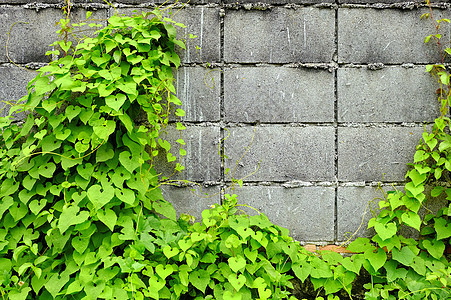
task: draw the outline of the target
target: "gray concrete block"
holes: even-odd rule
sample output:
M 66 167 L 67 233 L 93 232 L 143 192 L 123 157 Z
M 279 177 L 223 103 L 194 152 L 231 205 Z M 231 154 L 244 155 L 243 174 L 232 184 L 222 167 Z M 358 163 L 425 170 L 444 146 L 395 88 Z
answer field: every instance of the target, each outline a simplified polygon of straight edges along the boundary
M 264 1 L 254 0 L 224 0 L 223 2 L 226 4 L 244 4 L 245 9 L 248 9 L 248 5 L 247 7 L 246 4 L 252 4 L 256 5 L 256 9 L 259 9 L 259 7 L 265 7 L 261 4 L 271 5 L 290 4 L 309 4 L 330 3 L 334 3 L 334 0 L 268 0 Z
M 176 94 L 183 104 L 181 108 L 185 110 L 185 116 L 181 120 L 190 121 L 219 121 L 220 117 L 220 95 L 221 89 L 220 70 L 216 69 L 209 69 L 201 67 L 182 67 L 175 73 L 175 80 Z
M 346 8 L 341 8 L 338 12 L 338 56 L 339 62 L 348 63 L 406 63 L 410 62 L 421 63 L 431 63 L 440 61 L 440 56 L 435 45 L 424 44 L 424 40 L 426 36 L 435 32 L 428 20 L 420 20 L 420 16 L 429 11 L 426 9 L 404 10 L 387 9 L 381 10 L 376 9 Z M 449 39 L 447 33 L 450 27 L 448 24 L 443 24 L 442 32 L 445 40 Z M 440 18 L 449 15 L 449 11 L 442 11 L 436 10 L 435 18 Z
M 425 66 L 406 69 L 402 67 L 388 67 L 378 70 L 369 70 L 365 68 L 341 68 L 337 71 L 338 83 L 337 87 L 338 93 L 338 122 L 415 122 L 432 121 L 440 115 L 440 105 L 434 92 L 437 87 L 436 81 L 430 74 L 425 72 Z
M 335 155 L 334 128 L 326 126 L 296 127 L 255 127 L 255 136 L 253 137 L 254 131 L 252 127 L 237 127 L 229 128 L 230 135 L 225 141 L 225 154 L 230 158 L 225 161 L 225 167 L 230 169 L 230 174 L 236 169 L 234 176 L 237 180 L 251 174 L 244 181 L 289 181 L 293 180 L 310 181 L 328 181 L 334 180 L 334 159 Z M 260 160 L 260 168 L 255 174 L 251 175 L 258 166 Z M 247 153 L 246 148 L 252 142 Z M 244 153 L 244 157 L 240 160 Z
M 195 217 L 195 221 L 201 221 L 201 214 L 203 210 L 211 208 L 211 205 L 221 202 L 220 195 L 220 187 L 216 186 L 204 187 L 200 186 L 188 187 L 179 187 L 168 185 L 162 185 L 161 188 L 164 199 L 172 203 L 179 217 L 181 213 L 192 215 L 191 216 Z
M 3 117 L 9 114 L 9 106 L 3 101 L 14 103 L 21 98 L 26 95 L 27 95 L 27 91 L 26 87 L 29 81 L 33 79 L 37 74 L 35 71 L 29 70 L 25 70 L 15 66 L 0 66 L 0 116 Z
M 238 188 L 233 192 L 238 195 L 238 202 L 249 205 L 266 214 L 273 223 L 286 228 L 290 229 L 290 236 L 299 241 L 334 241 L 334 209 L 335 189 L 332 187 L 307 187 L 287 188 L 271 186 L 243 186 L 243 188 Z M 249 209 L 245 210 L 250 214 L 255 214 L 255 211 Z
M 418 0 L 416 1 L 396 0 L 339 0 L 340 5 L 341 4 L 392 4 L 400 4 L 400 6 L 399 7 L 407 9 L 412 8 L 414 3 L 419 4 L 424 4 L 425 1 Z M 444 0 L 430 0 L 431 3 L 446 3 L 446 1 Z
M 363 187 L 338 187 L 337 196 L 337 241 L 344 241 L 352 237 L 351 241 L 358 237 L 366 237 L 371 238 L 375 233 L 374 228 L 368 229 L 368 222 L 373 216 L 378 214 L 380 210 L 379 209 L 378 202 L 385 197 L 384 196 L 383 192 L 375 187 L 361 186 Z
M 220 131 L 218 127 L 187 126 L 187 129 L 181 132 L 181 137 L 179 131 L 175 130 L 175 126 L 168 126 L 165 130 L 161 131 L 160 136 L 161 138 L 169 141 L 172 145 L 171 152 L 178 157 L 179 151 L 178 143 L 174 142 L 178 139 L 182 138 L 186 144 L 183 148 L 188 154 L 182 158 L 181 164 L 185 166 L 185 170 L 172 176 L 170 179 L 178 180 L 201 181 L 216 181 L 220 180 L 221 176 L 220 162 L 221 160 L 217 150 L 220 139 Z M 171 175 L 174 171 L 175 163 L 180 161 L 178 160 L 169 164 L 166 159 L 166 153 L 161 149 L 160 153 L 155 162 L 157 172 L 161 172 L 165 176 Z
M 413 162 L 413 156 L 415 152 L 415 148 L 421 138 L 423 131 L 423 127 L 412 127 L 356 128 L 342 127 L 338 129 L 338 177 L 339 181 L 354 181 L 358 182 L 367 181 L 404 181 L 407 168 L 406 164 Z
M 224 57 L 226 62 L 263 62 L 276 63 L 299 62 L 331 62 L 335 49 L 335 14 L 333 9 L 322 9 L 310 7 L 296 9 L 276 8 L 264 11 L 254 10 L 249 11 L 239 10 L 227 10 L 224 19 Z
M 278 123 L 285 122 L 334 122 L 334 74 L 324 70 L 278 67 L 243 67 L 241 68 L 226 69 L 224 73 L 224 102 L 225 120 L 233 122 L 253 122 L 257 121 Z
M 40 62 L 48 62 L 51 60 L 44 54 L 51 49 L 50 44 L 61 39 L 56 32 L 60 28 L 54 25 L 63 17 L 63 13 L 58 9 L 48 8 L 37 11 L 15 7 L 0 7 L 0 44 L 4 45 L 8 44 L 8 52 L 11 59 L 17 63 Z M 86 11 L 79 9 L 72 10 L 72 20 L 78 20 L 82 21 L 85 17 Z M 95 18 L 102 19 L 106 19 L 106 10 L 98 10 L 92 14 Z M 5 51 L 0 52 L 0 62 L 10 62 Z M 10 33 L 9 38 L 8 42 L 8 33 Z
M 177 38 L 184 41 L 186 45 L 186 50 L 178 48 L 177 51 L 183 63 L 200 62 L 220 62 L 220 27 L 219 8 L 193 7 L 186 7 L 180 10 L 174 9 L 169 11 L 167 16 L 177 22 L 184 24 L 185 28 L 176 27 L 177 31 Z M 119 14 L 131 15 L 136 11 L 139 13 L 143 11 L 151 11 L 150 9 L 136 8 L 128 8 L 124 9 L 118 9 Z M 197 36 L 197 38 L 189 39 L 190 34 Z M 114 13 L 113 9 L 110 13 Z

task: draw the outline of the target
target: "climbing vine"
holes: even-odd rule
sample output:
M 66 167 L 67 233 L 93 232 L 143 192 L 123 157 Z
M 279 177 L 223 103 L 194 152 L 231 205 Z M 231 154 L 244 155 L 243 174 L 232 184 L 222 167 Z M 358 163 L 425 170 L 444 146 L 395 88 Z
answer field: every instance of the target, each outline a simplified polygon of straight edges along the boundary
M 160 9 L 128 17 L 115 15 L 94 36 L 56 41 L 47 54 L 59 58 L 39 70 L 38 76 L 27 85 L 28 93 L 21 103 L 11 107 L 8 116 L 0 118 L 1 137 L 0 143 L 0 290 L 3 299 L 301 299 L 352 299 L 356 297 L 356 283 L 365 272 L 370 278 L 363 286 L 366 299 L 450 299 L 451 267 L 445 251 L 451 238 L 450 207 L 451 136 L 449 132 L 450 120 L 447 115 L 451 95 L 449 71 L 443 61 L 426 68 L 439 82 L 438 99 L 441 105 L 441 116 L 435 120 L 432 130 L 424 132 L 406 177 L 405 189 L 387 192 L 384 200 L 379 203 L 381 212 L 368 223 L 377 233 L 372 239 L 358 238 L 348 246 L 348 250 L 357 253 L 347 258 L 330 250 L 311 254 L 288 236 L 288 230 L 272 224 L 264 214 L 247 215 L 242 209 L 253 209 L 237 202 L 236 195 L 225 195 L 224 201 L 202 212 L 202 222 L 193 223 L 191 216 L 183 214 L 178 218 L 171 204 L 163 199 L 159 186 L 169 179 L 155 172 L 155 163 L 163 157 L 178 172 L 184 170 L 178 159 L 186 155 L 183 139 L 177 139 L 177 148 L 159 136 L 170 124 L 169 119 L 183 116 L 173 83 L 172 69 L 180 67 L 180 60 L 175 51 L 176 47 L 185 48 L 183 41 L 176 39 L 176 28 L 185 26 L 164 17 Z M 438 32 L 427 37 L 426 42 L 435 40 L 441 49 L 440 24 L 449 19 L 434 20 L 432 12 L 422 17 L 432 20 Z M 70 37 L 74 28 L 88 24 L 72 24 L 68 17 L 60 21 L 62 37 Z M 26 115 L 23 124 L 18 126 L 15 116 Z M 402 227 L 411 228 L 416 234 L 405 235 Z M 175 121 L 174 126 L 179 130 L 185 129 L 181 122 Z M 440 50 L 444 60 L 451 48 Z M 231 179 L 232 183 L 242 185 L 242 180 Z

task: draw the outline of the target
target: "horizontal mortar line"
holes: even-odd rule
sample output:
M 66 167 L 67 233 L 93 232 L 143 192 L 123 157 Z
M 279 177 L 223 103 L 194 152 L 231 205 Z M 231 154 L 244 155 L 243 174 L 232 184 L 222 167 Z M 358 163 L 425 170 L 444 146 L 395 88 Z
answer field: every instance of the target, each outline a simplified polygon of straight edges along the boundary
M 234 128 L 241 127 L 255 127 L 259 128 L 274 127 L 333 127 L 337 125 L 342 128 L 396 128 L 400 127 L 405 128 L 418 128 L 433 124 L 433 121 L 429 122 L 340 122 L 336 123 L 332 121 L 330 122 L 280 122 L 276 123 L 270 122 L 234 122 L 212 121 L 182 121 L 182 123 L 187 126 L 191 126 L 206 127 L 210 126 L 215 127 L 230 127 Z M 170 124 L 175 124 L 179 121 L 171 121 Z
M 298 181 L 294 180 L 290 181 L 251 181 L 253 180 L 243 182 L 243 186 L 258 187 L 280 187 L 287 188 L 310 187 L 368 187 L 375 188 L 380 187 L 403 186 L 407 181 L 366 181 L 359 182 L 339 181 Z M 224 181 L 228 184 L 231 184 L 231 181 Z M 235 184 L 236 188 L 239 189 L 240 187 Z
M 411 10 L 417 8 L 428 8 L 428 5 L 422 2 L 418 3 L 414 3 L 410 1 L 407 1 L 399 3 L 374 3 L 368 4 L 346 3 L 338 4 L 338 8 L 366 9 L 388 9 L 407 10 Z M 450 8 L 451 4 L 444 1 L 442 2 L 437 2 L 431 3 L 432 8 L 445 9 Z

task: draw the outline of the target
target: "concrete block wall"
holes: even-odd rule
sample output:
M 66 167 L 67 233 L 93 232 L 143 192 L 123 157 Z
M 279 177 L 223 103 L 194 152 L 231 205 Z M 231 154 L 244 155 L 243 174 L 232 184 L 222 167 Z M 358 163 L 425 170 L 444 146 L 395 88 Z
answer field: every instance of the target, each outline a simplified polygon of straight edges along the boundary
M 185 38 L 190 33 L 199 37 L 188 41 L 187 51 L 180 51 L 183 64 L 175 75 L 178 95 L 184 104 L 188 156 L 185 162 L 186 172 L 175 179 L 186 179 L 198 184 L 190 187 L 164 186 L 163 192 L 167 199 L 173 202 L 179 211 L 189 213 L 199 218 L 202 210 L 222 200 L 224 193 L 236 193 L 240 202 L 252 206 L 268 215 L 271 220 L 290 229 L 293 238 L 306 243 L 339 243 L 346 240 L 346 233 L 358 231 L 356 236 L 370 236 L 372 232 L 365 229 L 370 214 L 367 203 L 383 195 L 377 188 L 379 183 L 388 190 L 393 185 L 402 186 L 404 175 L 426 123 L 431 123 L 438 114 L 434 80 L 425 71 L 425 64 L 437 62 L 439 58 L 434 47 L 423 43 L 425 36 L 434 31 L 429 22 L 420 20 L 420 16 L 428 10 L 422 0 L 405 1 L 401 0 L 192 0 L 173 16 L 175 20 L 186 24 L 187 28 L 179 30 L 179 38 Z M 19 67 L 36 68 L 48 62 L 44 54 L 56 37 L 54 24 L 61 18 L 62 0 L 0 0 L 0 44 L 8 47 L 8 57 L 4 47 L 0 54 L 0 99 L 7 101 L 20 98 L 25 92 L 25 85 L 34 75 L 33 70 L 25 70 Z M 94 10 L 98 18 L 106 18 L 115 12 L 100 0 L 73 1 L 74 15 L 81 18 L 87 10 Z M 121 13 L 130 13 L 134 10 L 147 10 L 165 1 L 118 0 L 114 3 Z M 451 17 L 451 6 L 447 0 L 433 0 L 435 18 Z M 243 178 L 244 186 L 230 190 L 232 172 L 236 179 Z M 443 35 L 449 40 L 451 27 L 443 27 Z M 217 150 L 225 153 L 228 158 L 222 161 Z

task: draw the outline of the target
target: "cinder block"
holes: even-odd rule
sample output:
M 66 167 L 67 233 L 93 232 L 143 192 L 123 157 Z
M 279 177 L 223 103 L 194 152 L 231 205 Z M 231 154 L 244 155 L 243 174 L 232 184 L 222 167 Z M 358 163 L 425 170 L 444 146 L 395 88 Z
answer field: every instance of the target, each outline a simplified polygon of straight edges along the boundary
M 185 28 L 176 27 L 177 31 L 177 38 L 184 41 L 186 45 L 186 51 L 177 47 L 177 51 L 183 63 L 202 62 L 220 62 L 220 27 L 219 8 L 193 7 L 186 7 L 180 10 L 174 9 L 169 11 L 168 17 L 177 22 L 184 24 Z M 143 11 L 152 11 L 151 9 L 135 8 L 128 8 L 124 9 L 118 9 L 119 14 L 131 15 L 136 11 L 139 13 Z M 190 34 L 197 36 L 197 38 L 189 39 Z M 115 13 L 112 9 L 111 13 Z
M 436 88 L 437 84 L 435 80 L 430 74 L 425 72 L 425 66 L 408 68 L 398 67 L 387 67 L 377 70 L 369 70 L 365 68 L 342 68 L 338 69 L 338 118 L 339 122 L 414 122 L 433 121 L 436 117 L 440 115 L 440 106 L 437 100 L 437 96 L 434 92 Z
M 178 97 L 183 104 L 181 108 L 185 110 L 185 116 L 181 120 L 190 121 L 218 121 L 220 118 L 220 96 L 221 88 L 220 71 L 217 69 L 211 69 L 200 67 L 182 67 L 176 72 L 175 76 L 176 80 L 175 85 Z
M 299 241 L 334 241 L 334 209 L 335 189 L 332 187 L 318 187 L 314 186 L 308 187 L 287 188 L 271 186 L 244 186 L 233 191 L 238 195 L 238 202 L 249 205 L 266 214 L 271 221 L 277 225 L 290 229 L 290 236 Z M 247 213 L 255 214 L 255 211 L 246 208 Z
M 264 1 L 254 0 L 224 0 L 223 2 L 226 4 L 254 4 L 256 5 L 256 9 L 259 9 L 259 7 L 262 7 L 262 3 L 265 4 L 270 5 L 291 4 L 309 4 L 330 3 L 334 3 L 334 0 L 288 0 L 290 1 L 284 0 L 268 0 Z M 245 8 L 247 9 L 246 5 Z
M 61 10 L 50 8 L 42 9 L 38 11 L 34 10 L 15 7 L 0 7 L 0 32 L 3 32 L 0 36 L 0 45 L 8 45 L 8 50 L 9 56 L 15 63 L 42 62 L 49 62 L 49 58 L 44 54 L 51 49 L 50 44 L 61 39 L 56 32 L 60 28 L 54 25 L 64 16 Z M 87 11 L 79 9 L 73 9 L 71 18 L 74 20 L 84 20 Z M 106 19 L 106 10 L 98 10 L 92 14 L 95 18 L 102 19 Z M 10 62 L 5 51 L 0 52 L 0 62 Z
M 440 61 L 440 56 L 435 45 L 424 44 L 424 40 L 426 36 L 434 32 L 435 28 L 432 28 L 429 20 L 420 20 L 420 16 L 429 11 L 425 9 L 406 10 L 384 9 L 340 8 L 338 12 L 338 54 L 339 62 L 348 63 L 432 63 Z M 449 40 L 448 33 L 450 26 L 444 23 L 442 25 L 443 40 Z M 438 18 L 449 16 L 449 11 L 443 10 L 435 10 L 435 17 Z
M 29 70 L 25 70 L 15 66 L 0 66 L 0 116 L 3 117 L 9 114 L 9 107 L 4 101 L 13 103 L 21 98 L 27 94 L 27 90 L 26 87 L 29 81 L 33 79 L 37 74 L 35 71 Z
M 221 161 L 218 151 L 218 144 L 220 140 L 220 131 L 218 127 L 187 126 L 186 130 L 179 132 L 173 126 L 169 126 L 159 134 L 161 138 L 169 141 L 172 146 L 171 152 L 178 157 L 179 151 L 178 143 L 175 141 L 180 138 L 184 140 L 186 144 L 183 148 L 188 153 L 183 158 L 181 164 L 185 166 L 185 170 L 172 176 L 170 179 L 179 180 L 186 180 L 198 182 L 201 181 L 219 181 L 221 177 L 220 169 Z M 160 153 L 156 160 L 155 164 L 157 172 L 161 172 L 165 176 L 171 175 L 174 171 L 175 163 L 180 161 L 178 160 L 169 164 L 166 159 L 166 153 L 161 149 Z
M 230 169 L 232 175 L 235 169 L 234 178 L 239 179 L 247 176 L 244 181 L 290 181 L 294 180 L 307 181 L 334 181 L 334 159 L 335 155 L 334 128 L 330 126 L 292 127 L 272 127 L 255 127 L 255 136 L 253 127 L 237 127 L 229 128 L 230 135 L 225 141 L 225 154 L 230 158 L 225 161 L 225 166 Z M 260 161 L 260 166 L 257 172 L 253 174 L 258 166 Z
M 215 186 L 205 187 L 201 186 L 189 187 L 179 187 L 168 185 L 162 185 L 161 188 L 164 199 L 172 203 L 179 217 L 181 213 L 192 215 L 191 216 L 195 217 L 195 221 L 200 221 L 202 211 L 209 208 L 216 203 L 220 203 L 220 186 Z
M 409 9 L 413 8 L 413 5 L 417 3 L 420 4 L 424 4 L 424 1 L 417 1 L 395 0 L 339 0 L 339 3 L 342 4 L 348 3 L 351 4 L 401 4 L 399 8 Z M 437 3 L 441 2 L 442 3 L 446 3 L 446 0 L 430 0 L 431 3 Z
M 368 229 L 368 220 L 373 217 L 372 211 L 377 214 L 380 210 L 378 204 L 379 201 L 384 198 L 383 192 L 376 187 L 361 186 L 363 187 L 338 187 L 337 196 L 337 237 L 338 241 L 345 241 L 352 237 L 351 241 L 358 237 L 373 237 L 375 233 L 374 228 Z M 383 190 L 387 190 L 385 186 Z
M 225 70 L 224 83 L 224 98 L 225 120 L 233 122 L 253 122 L 257 121 L 278 123 L 285 122 L 334 122 L 334 74 L 324 70 L 319 70 L 299 68 L 273 67 L 239 67 Z
M 368 181 L 404 181 L 407 168 L 407 163 L 413 162 L 413 156 L 415 152 L 415 148 L 421 138 L 423 131 L 423 127 L 394 127 L 372 128 L 367 127 L 359 128 L 354 128 L 342 127 L 338 129 L 338 177 L 339 181 L 353 181 L 357 182 Z
M 247 11 L 243 10 L 227 10 L 224 19 L 224 56 L 226 62 L 263 62 L 276 63 L 299 62 L 331 62 L 335 51 L 335 14 L 333 9 L 322 9 L 310 7 L 296 9 L 276 8 L 262 11 L 256 10 Z

